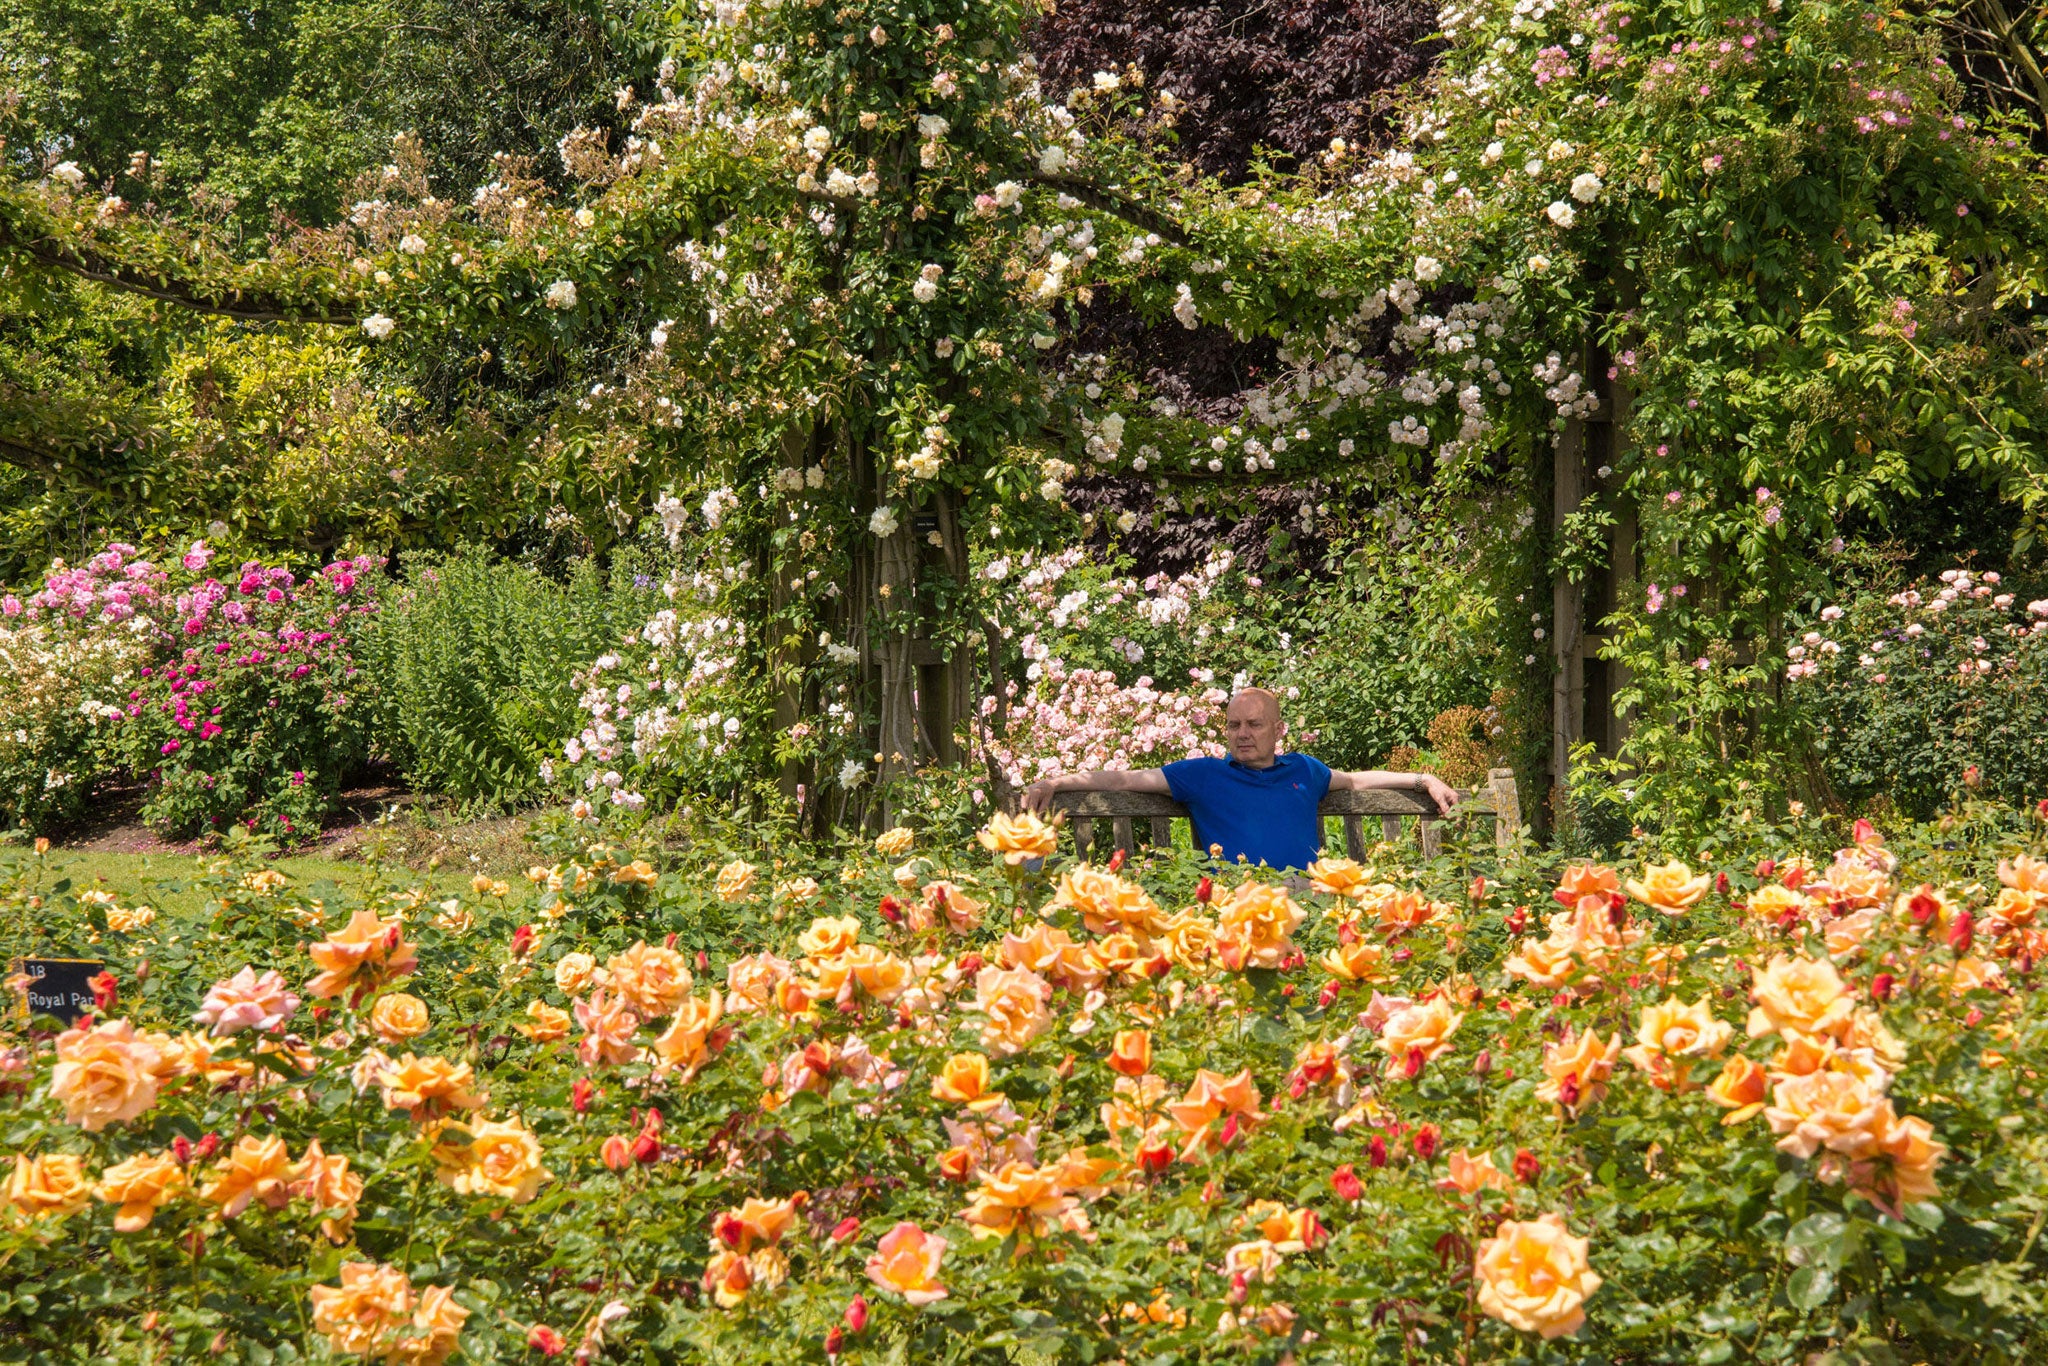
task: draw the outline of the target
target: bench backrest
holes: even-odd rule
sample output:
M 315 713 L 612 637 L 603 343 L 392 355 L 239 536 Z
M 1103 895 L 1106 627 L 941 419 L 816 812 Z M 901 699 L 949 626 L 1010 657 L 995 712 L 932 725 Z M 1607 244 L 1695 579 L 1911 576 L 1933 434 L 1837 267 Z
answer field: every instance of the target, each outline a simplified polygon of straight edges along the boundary
M 1059 792 L 1052 797 L 1056 809 L 1070 817 L 1079 855 L 1087 859 L 1094 843 L 1096 819 L 1111 821 L 1114 847 L 1130 855 L 1136 852 L 1136 821 L 1149 821 L 1149 844 L 1161 847 L 1171 844 L 1171 821 L 1190 818 L 1186 808 L 1169 797 L 1144 792 Z M 1399 840 L 1402 820 L 1413 817 L 1419 824 L 1419 839 L 1425 859 L 1437 853 L 1440 817 L 1433 802 L 1423 793 L 1394 789 L 1346 790 L 1329 792 L 1319 807 L 1319 816 L 1342 819 L 1347 856 L 1363 862 L 1366 852 L 1363 819 L 1378 815 L 1385 840 Z M 1459 793 L 1460 800 L 1448 819 L 1457 820 L 1481 814 L 1492 815 L 1497 846 L 1511 850 L 1520 831 L 1521 816 L 1517 786 L 1512 768 L 1491 769 L 1485 786 Z

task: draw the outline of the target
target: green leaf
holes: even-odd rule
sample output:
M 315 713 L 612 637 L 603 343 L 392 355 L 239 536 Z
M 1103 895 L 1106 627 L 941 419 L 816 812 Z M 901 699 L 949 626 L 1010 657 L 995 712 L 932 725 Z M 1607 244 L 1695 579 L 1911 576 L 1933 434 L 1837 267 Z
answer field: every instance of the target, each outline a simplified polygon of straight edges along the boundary
M 1788 1280 L 1786 1293 L 1789 1302 L 1796 1308 L 1810 1311 L 1826 1301 L 1833 1293 L 1836 1280 L 1832 1271 L 1823 1267 L 1806 1266 L 1796 1269 Z

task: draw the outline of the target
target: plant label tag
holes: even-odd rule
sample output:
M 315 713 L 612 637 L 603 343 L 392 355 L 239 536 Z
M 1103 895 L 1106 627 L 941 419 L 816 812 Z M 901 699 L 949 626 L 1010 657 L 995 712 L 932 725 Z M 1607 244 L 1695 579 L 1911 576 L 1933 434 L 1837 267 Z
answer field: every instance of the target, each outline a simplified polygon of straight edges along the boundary
M 94 993 L 89 981 L 104 970 L 104 963 L 96 960 L 23 958 L 16 960 L 13 981 L 19 987 L 21 1017 L 50 1016 L 70 1027 L 94 1009 Z

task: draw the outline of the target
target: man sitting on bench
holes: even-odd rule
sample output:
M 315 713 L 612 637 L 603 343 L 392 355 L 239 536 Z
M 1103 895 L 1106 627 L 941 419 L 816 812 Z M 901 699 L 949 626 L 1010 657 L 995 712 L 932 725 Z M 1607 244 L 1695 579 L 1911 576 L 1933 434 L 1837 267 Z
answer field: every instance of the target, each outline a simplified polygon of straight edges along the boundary
M 1230 759 L 1204 757 L 1169 763 L 1158 769 L 1123 771 L 1104 770 L 1060 776 L 1031 784 L 1022 798 L 1025 809 L 1042 814 L 1049 810 L 1054 795 L 1063 792 L 1137 792 L 1171 796 L 1190 811 L 1196 849 L 1220 846 L 1223 860 L 1303 870 L 1320 857 L 1322 838 L 1318 808 L 1328 790 L 1403 789 L 1427 794 L 1446 815 L 1458 801 L 1454 790 L 1433 775 L 1379 770 L 1335 771 L 1305 753 L 1275 754 L 1283 729 L 1278 696 L 1262 688 L 1241 688 L 1232 698 L 1226 711 L 1225 728 Z

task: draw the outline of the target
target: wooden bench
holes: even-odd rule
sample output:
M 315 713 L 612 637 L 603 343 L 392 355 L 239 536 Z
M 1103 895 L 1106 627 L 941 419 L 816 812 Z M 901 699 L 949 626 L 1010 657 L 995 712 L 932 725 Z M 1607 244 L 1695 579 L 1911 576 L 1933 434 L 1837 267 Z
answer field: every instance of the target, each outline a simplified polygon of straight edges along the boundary
M 1114 847 L 1130 855 L 1136 853 L 1136 821 L 1148 820 L 1150 846 L 1171 846 L 1171 821 L 1191 819 L 1186 808 L 1166 795 L 1129 792 L 1064 792 L 1053 795 L 1054 808 L 1070 818 L 1079 855 L 1087 859 L 1095 842 L 1095 824 L 1099 818 L 1111 821 Z M 1400 840 L 1403 819 L 1416 818 L 1423 857 L 1434 857 L 1438 849 L 1440 816 L 1434 803 L 1424 793 L 1394 789 L 1330 791 L 1319 807 L 1319 817 L 1337 817 L 1342 821 L 1348 857 L 1362 862 L 1367 857 L 1363 818 L 1378 815 L 1385 840 Z M 1496 845 L 1504 851 L 1513 848 L 1522 824 L 1516 780 L 1512 768 L 1491 769 L 1485 787 L 1459 793 L 1460 800 L 1448 819 L 1457 820 L 1480 814 L 1493 816 Z

